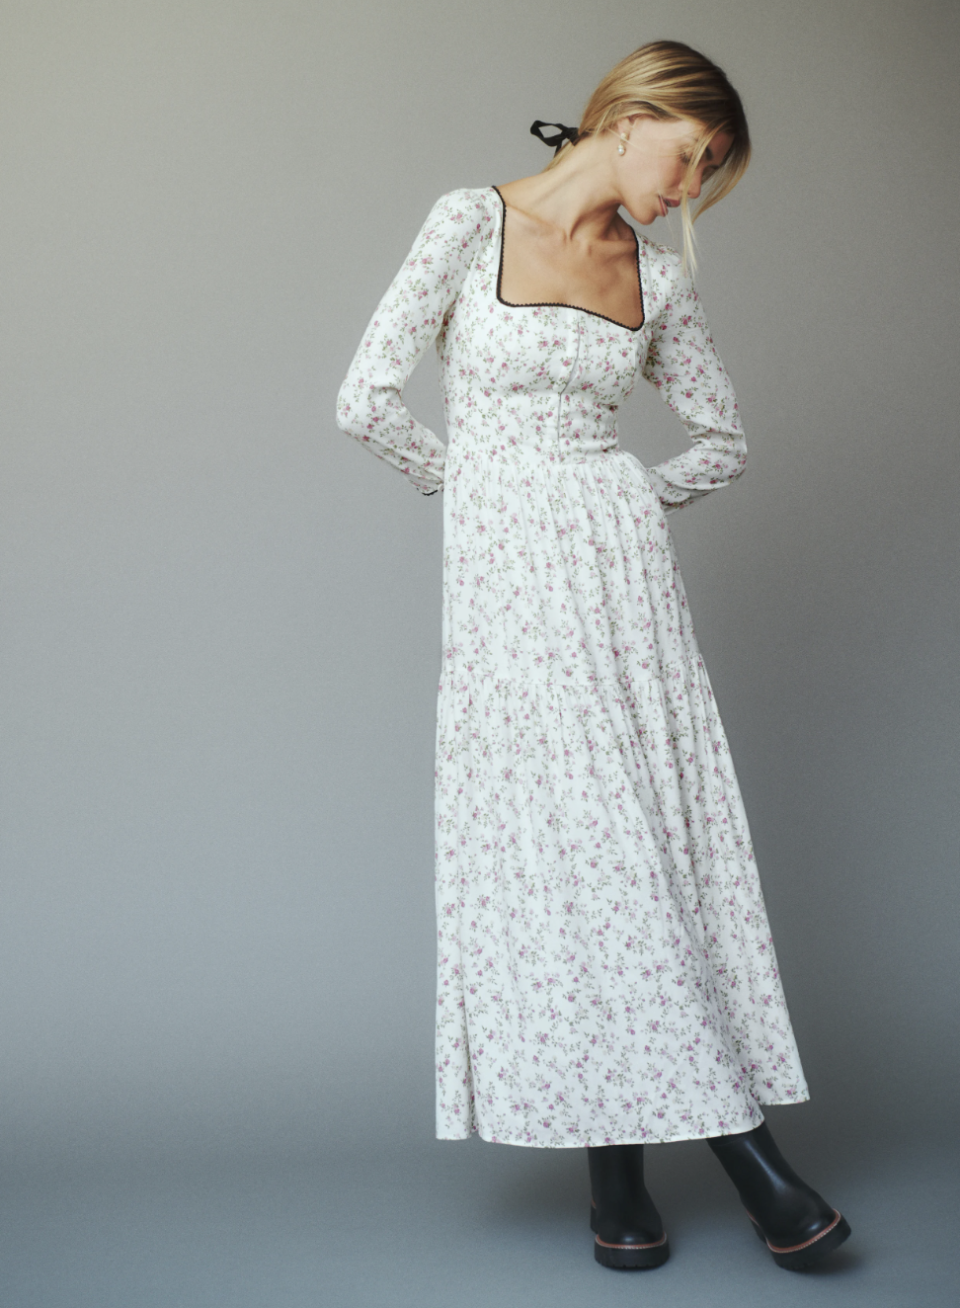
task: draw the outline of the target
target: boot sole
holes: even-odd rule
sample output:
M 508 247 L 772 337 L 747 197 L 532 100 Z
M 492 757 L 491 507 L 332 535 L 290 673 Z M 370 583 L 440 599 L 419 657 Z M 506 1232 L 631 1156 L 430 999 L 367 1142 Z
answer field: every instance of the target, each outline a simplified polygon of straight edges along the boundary
M 669 1259 L 669 1246 L 666 1232 L 661 1240 L 647 1245 L 622 1245 L 610 1244 L 601 1240 L 598 1235 L 595 1240 L 595 1259 L 600 1265 L 617 1270 L 646 1270 L 660 1266 Z
M 767 1247 L 778 1266 L 787 1270 L 798 1271 L 808 1270 L 842 1245 L 852 1233 L 850 1226 L 838 1211 L 834 1210 L 834 1221 L 818 1235 L 800 1245 L 789 1247 L 779 1247 L 774 1245 L 767 1239 L 759 1225 L 751 1215 L 750 1220 L 758 1237 Z
M 598 1235 L 595 1244 L 595 1260 L 603 1266 L 617 1270 L 647 1270 L 661 1265 L 669 1259 L 669 1244 L 665 1233 L 662 1240 L 649 1245 L 638 1246 L 612 1245 L 600 1240 Z M 591 1200 L 590 1215 L 590 1229 L 596 1234 L 597 1228 L 596 1206 Z

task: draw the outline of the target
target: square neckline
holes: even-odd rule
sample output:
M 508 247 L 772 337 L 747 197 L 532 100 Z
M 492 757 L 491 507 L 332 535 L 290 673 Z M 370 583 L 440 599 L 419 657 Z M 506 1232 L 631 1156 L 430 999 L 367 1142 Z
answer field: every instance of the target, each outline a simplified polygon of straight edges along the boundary
M 641 247 L 638 235 L 634 228 L 630 228 L 634 238 L 636 249 L 636 270 L 642 317 L 640 323 L 636 327 L 632 327 L 597 311 L 564 302 L 533 302 L 515 303 L 507 301 L 501 296 L 501 289 L 503 270 L 507 205 L 498 187 L 494 183 L 491 187 L 499 199 L 501 208 L 500 244 L 496 289 L 496 297 L 499 303 L 510 308 L 556 307 L 569 309 L 602 319 L 634 335 L 642 330 L 646 323 L 646 311 L 640 265 Z

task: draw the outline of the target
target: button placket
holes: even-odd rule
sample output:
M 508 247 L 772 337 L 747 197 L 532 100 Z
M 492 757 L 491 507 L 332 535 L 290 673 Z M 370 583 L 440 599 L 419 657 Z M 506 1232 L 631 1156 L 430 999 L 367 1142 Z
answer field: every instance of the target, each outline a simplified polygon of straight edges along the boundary
M 575 344 L 575 353 L 568 377 L 562 389 L 558 394 L 556 441 L 558 455 L 562 453 L 562 436 L 563 406 L 565 401 L 569 406 L 570 400 L 568 389 L 574 380 L 578 370 L 581 350 L 582 322 L 579 315 L 574 320 Z

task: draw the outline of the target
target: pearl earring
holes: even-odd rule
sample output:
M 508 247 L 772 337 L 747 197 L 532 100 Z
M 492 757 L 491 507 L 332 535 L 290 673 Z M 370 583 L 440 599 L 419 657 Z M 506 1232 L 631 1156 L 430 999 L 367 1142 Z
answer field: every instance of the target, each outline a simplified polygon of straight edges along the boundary
M 618 154 L 622 156 L 625 154 L 625 143 L 627 139 L 622 133 L 620 136 L 620 142 L 618 146 Z

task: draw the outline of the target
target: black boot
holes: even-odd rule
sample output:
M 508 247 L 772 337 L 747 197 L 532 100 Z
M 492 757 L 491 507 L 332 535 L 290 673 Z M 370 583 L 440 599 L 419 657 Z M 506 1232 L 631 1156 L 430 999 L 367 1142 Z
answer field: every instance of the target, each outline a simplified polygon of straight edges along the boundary
M 764 1240 L 778 1265 L 791 1270 L 805 1270 L 841 1245 L 852 1232 L 846 1220 L 797 1175 L 782 1156 L 767 1126 L 764 1122 L 752 1131 L 709 1138 L 707 1142 L 733 1182 L 760 1238 Z
M 596 1233 L 595 1258 L 602 1265 L 618 1269 L 644 1269 L 659 1266 L 669 1258 L 669 1247 L 661 1219 L 644 1185 L 642 1144 L 590 1147 L 587 1151 L 592 1194 L 591 1227 Z

